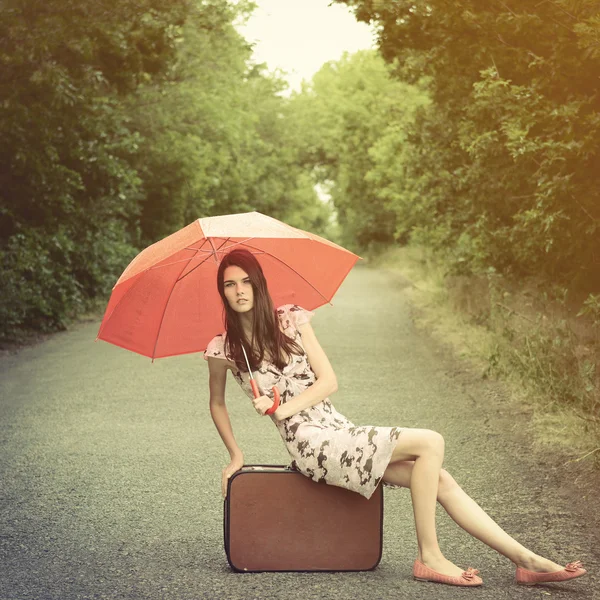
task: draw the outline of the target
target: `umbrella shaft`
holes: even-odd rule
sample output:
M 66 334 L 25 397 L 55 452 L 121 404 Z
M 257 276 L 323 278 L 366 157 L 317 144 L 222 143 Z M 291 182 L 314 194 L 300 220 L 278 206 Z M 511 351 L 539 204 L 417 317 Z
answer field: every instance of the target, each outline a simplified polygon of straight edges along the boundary
M 242 345 L 242 349 L 246 362 L 248 369 L 250 379 L 252 380 L 255 378 L 253 378 L 249 363 L 247 355 L 243 343 Z

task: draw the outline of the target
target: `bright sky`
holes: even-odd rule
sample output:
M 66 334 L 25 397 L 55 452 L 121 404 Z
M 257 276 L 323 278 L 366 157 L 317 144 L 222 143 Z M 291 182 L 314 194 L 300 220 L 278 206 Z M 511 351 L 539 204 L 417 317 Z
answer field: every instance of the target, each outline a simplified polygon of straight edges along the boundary
M 374 48 L 372 28 L 366 24 L 357 22 L 353 14 L 345 5 L 335 4 L 328 6 L 329 0 L 255 0 L 258 7 L 244 27 L 240 26 L 239 30 L 249 42 L 256 42 L 254 49 L 254 61 L 259 62 L 266 62 L 270 70 L 280 68 L 288 72 L 287 78 L 293 90 L 299 90 L 302 79 L 310 80 L 325 62 L 339 59 L 344 51 L 353 52 L 361 49 Z

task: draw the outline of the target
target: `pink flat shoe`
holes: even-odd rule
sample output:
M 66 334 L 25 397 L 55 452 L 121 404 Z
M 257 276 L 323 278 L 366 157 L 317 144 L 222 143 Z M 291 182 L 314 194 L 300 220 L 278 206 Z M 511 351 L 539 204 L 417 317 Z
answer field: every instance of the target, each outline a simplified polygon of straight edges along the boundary
M 539 583 L 567 581 L 584 575 L 588 572 L 582 566 L 581 561 L 576 561 L 568 563 L 564 569 L 552 572 L 534 572 L 517 566 L 515 579 L 517 584 L 526 585 L 535 585 Z
M 439 573 L 428 567 L 416 558 L 413 567 L 413 578 L 420 581 L 426 581 L 461 586 L 479 586 L 483 583 L 482 579 L 476 576 L 479 571 L 470 567 L 459 576 L 450 576 Z

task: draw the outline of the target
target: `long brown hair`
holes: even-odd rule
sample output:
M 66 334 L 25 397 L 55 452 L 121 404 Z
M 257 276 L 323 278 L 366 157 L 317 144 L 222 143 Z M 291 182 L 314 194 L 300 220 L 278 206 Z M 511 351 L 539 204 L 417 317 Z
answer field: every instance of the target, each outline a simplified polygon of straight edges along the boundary
M 238 369 L 244 372 L 248 371 L 241 347 L 243 341 L 252 371 L 257 370 L 264 359 L 265 350 L 268 349 L 274 364 L 280 371 L 288 364 L 280 358 L 283 349 L 288 360 L 292 360 L 292 355 L 303 355 L 305 350 L 279 329 L 279 319 L 267 286 L 266 280 L 260 262 L 246 249 L 235 249 L 226 254 L 221 261 L 217 275 L 217 287 L 223 303 L 226 328 L 225 353 L 232 357 Z M 253 319 L 252 340 L 246 339 L 238 314 L 229 304 L 224 292 L 224 272 L 227 267 L 236 265 L 247 273 L 253 289 Z

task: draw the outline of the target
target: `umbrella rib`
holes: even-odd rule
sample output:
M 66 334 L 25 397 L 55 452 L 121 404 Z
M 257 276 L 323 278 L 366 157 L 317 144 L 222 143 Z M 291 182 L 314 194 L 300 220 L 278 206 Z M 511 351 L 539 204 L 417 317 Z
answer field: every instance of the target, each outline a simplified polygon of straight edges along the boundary
M 158 269 L 171 266 L 179 263 L 180 262 L 189 262 L 193 257 L 189 259 L 183 259 L 169 263 L 166 263 L 152 266 L 147 269 L 147 271 L 152 270 Z M 186 250 L 193 251 L 197 254 L 200 252 L 210 252 L 210 256 L 206 257 L 209 258 L 215 254 L 215 250 L 202 250 L 202 247 L 198 248 L 189 247 L 185 247 L 181 250 Z M 199 263 L 201 264 L 197 266 L 199 266 L 204 263 Z M 198 267 L 193 267 L 195 268 L 191 270 L 193 270 Z M 208 241 L 208 237 L 207 239 L 204 241 Z M 226 239 L 224 243 L 226 243 Z
M 159 326 L 156 336 L 154 347 L 152 354 L 152 362 L 154 362 L 155 354 L 162 326 L 168 305 L 172 296 L 173 291 L 178 280 L 179 282 L 179 277 L 185 268 L 185 264 L 181 270 L 179 274 L 172 287 L 164 307 L 163 312 Z M 188 263 L 193 259 L 193 255 L 189 260 Z
M 175 265 L 182 262 L 188 262 L 195 257 L 193 256 L 189 258 L 179 260 L 169 263 L 162 264 L 160 265 L 156 265 L 148 268 L 146 271 L 154 270 Z M 186 250 L 192 250 L 194 249 L 186 248 Z
M 223 242 L 219 248 L 215 250 L 213 245 L 212 254 L 216 256 L 217 252 L 221 251 L 221 248 L 232 238 L 230 236 L 224 239 L 217 236 L 214 238 L 205 238 L 212 244 L 212 239 L 223 239 Z M 256 239 L 254 235 L 254 237 L 250 237 L 240 241 L 236 242 L 224 249 L 229 250 L 235 246 L 240 244 L 244 244 L 250 240 Z M 207 250 L 197 249 L 199 251 L 207 252 Z M 188 248 L 191 249 L 193 248 Z
M 207 261 L 212 256 L 216 256 L 216 250 L 214 250 L 214 246 L 209 238 L 206 238 L 209 242 L 213 248 L 214 251 L 197 265 L 189 271 L 184 275 L 179 277 L 178 278 L 175 283 L 176 283 L 186 277 Z M 219 248 L 220 249 L 230 238 L 227 238 Z M 188 249 L 194 249 L 192 248 L 185 248 Z
M 185 277 L 191 273 L 205 262 L 211 258 L 208 255 L 202 262 L 197 265 L 182 277 L 181 278 L 181 274 L 185 269 L 186 265 L 184 265 L 179 274 L 172 287 L 164 307 L 159 328 L 157 332 L 154 348 L 152 355 L 152 361 L 154 361 L 156 349 L 162 326 L 168 305 L 172 296 L 173 291 L 177 283 Z M 210 238 L 206 238 L 212 246 L 214 251 L 214 246 Z M 192 256 L 187 262 L 188 265 L 194 257 Z M 226 243 L 229 238 L 228 238 L 222 243 Z M 216 255 L 216 252 L 212 255 Z M 182 262 L 181 260 L 176 262 Z
M 216 256 L 216 251 L 215 247 L 211 238 L 207 237 L 207 241 L 208 241 L 212 248 L 212 252 L 211 256 L 214 256 L 215 258 L 215 263 L 219 264 Z
M 175 283 L 177 283 L 192 273 L 198 268 L 203 265 L 206 261 L 210 259 L 211 255 L 207 256 L 205 258 L 186 273 L 182 276 L 181 277 L 181 272 L 183 272 L 183 268 Z
M 137 280 L 125 293 L 117 303 L 114 307 L 110 314 L 102 324 L 100 329 L 97 335 L 96 340 L 100 339 L 100 335 L 108 322 L 121 303 L 130 293 L 138 284 L 145 274 L 151 270 L 156 268 L 160 268 L 160 266 L 166 266 L 175 264 L 178 262 L 183 262 L 188 261 L 188 265 L 195 255 L 187 259 L 182 259 L 182 261 L 176 261 L 167 265 L 161 265 L 153 267 L 148 268 L 138 274 L 139 276 Z M 190 250 L 198 250 L 191 248 L 184 248 Z
M 257 251 L 255 254 L 263 253 L 270 256 L 284 265 L 295 273 L 320 295 L 327 303 L 332 304 L 328 298 L 309 281 L 291 266 L 281 259 L 267 251 L 263 249 L 247 244 L 247 241 L 252 240 L 257 238 L 249 238 L 241 242 L 237 242 L 226 249 L 229 249 L 235 245 L 244 244 Z M 204 260 L 184 275 L 176 280 L 176 283 L 191 274 L 196 269 L 206 261 Z M 228 238 L 224 240 L 218 250 L 232 238 Z M 214 248 L 211 238 L 206 238 L 211 244 Z M 315 240 L 310 239 L 311 243 Z M 207 259 L 211 257 L 208 255 Z M 215 257 L 216 255 L 216 249 L 215 251 Z
M 302 275 L 291 266 L 281 259 L 267 251 L 260 248 L 257 248 L 253 246 L 248 246 L 251 248 L 262 251 L 263 253 L 268 255 L 274 258 L 293 271 L 311 287 L 327 302 L 332 305 L 329 299 L 323 294 L 309 281 Z
M 184 265 L 179 274 L 172 287 L 164 307 L 163 312 L 160 323 L 157 333 L 154 347 L 152 355 L 152 362 L 154 362 L 155 354 L 162 326 L 168 305 L 172 296 L 173 291 L 177 283 L 185 277 L 191 273 L 205 262 L 211 258 L 208 255 L 205 259 L 182 277 L 181 278 L 181 274 L 184 270 L 186 265 Z M 214 249 L 214 245 L 210 238 L 206 238 L 209 242 Z M 187 262 L 188 265 L 194 257 L 192 256 Z M 228 238 L 222 243 L 226 243 L 229 238 Z M 212 255 L 216 256 L 216 251 Z
M 144 273 L 148 270 L 140 272 L 138 279 L 127 290 L 119 300 L 114 307 L 111 312 L 109 316 L 104 320 L 98 333 L 96 339 L 97 340 L 99 339 L 102 332 L 108 322 L 111 318 L 115 311 L 121 303 L 130 293 L 138 284 L 142 278 Z
M 177 281 L 179 281 L 191 274 L 194 270 L 201 266 L 207 260 L 212 256 L 216 256 L 216 254 L 230 239 L 228 236 L 217 250 L 213 250 L 209 256 L 184 275 L 178 278 Z M 256 239 L 254 238 L 247 238 L 247 240 L 237 242 L 226 248 L 228 250 L 233 247 L 240 244 L 244 244 L 248 240 Z M 205 250 L 186 247 L 185 249 L 191 250 L 195 250 L 198 252 L 202 251 L 205 252 L 211 252 Z M 255 254 L 266 253 L 263 251 L 253 253 Z M 205 238 L 208 240 L 210 238 Z
M 182 248 L 182 250 L 186 250 L 193 251 L 197 253 L 201 252 L 210 253 L 211 256 L 215 256 L 221 249 L 231 238 L 229 237 L 224 239 L 222 244 L 216 250 L 212 242 L 212 238 L 205 238 L 205 242 L 209 242 L 213 250 L 204 250 L 201 246 L 200 248 L 186 247 Z M 173 265 L 183 261 L 188 261 L 191 259 L 181 259 L 181 261 L 173 261 L 175 262 L 151 266 L 146 270 L 151 270 L 165 267 Z M 253 236 L 244 240 L 232 244 L 225 249 L 228 250 L 239 244 L 243 244 L 250 240 L 255 239 Z

